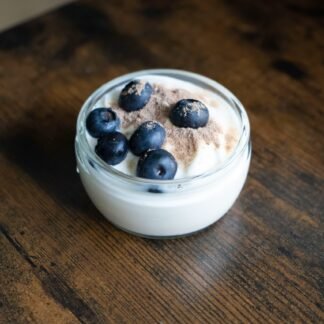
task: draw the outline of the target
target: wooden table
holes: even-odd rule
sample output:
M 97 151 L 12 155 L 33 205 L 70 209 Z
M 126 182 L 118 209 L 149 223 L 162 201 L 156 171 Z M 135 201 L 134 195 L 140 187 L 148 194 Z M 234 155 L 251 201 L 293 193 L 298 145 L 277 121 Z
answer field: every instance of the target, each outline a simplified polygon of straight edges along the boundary
M 1 154 L 0 185 L 0 323 L 148 323 L 291 322 L 323 322 L 323 227 L 324 149 L 323 145 L 324 55 L 323 6 L 313 1 L 273 1 L 270 5 L 257 0 L 207 1 L 89 1 L 69 5 L 0 35 L 0 93 L 1 115 L 0 144 Z M 227 216 L 205 231 L 191 237 L 176 240 L 154 241 L 131 236 L 116 229 L 98 213 L 85 194 L 76 171 L 73 145 L 76 117 L 82 103 L 95 88 L 108 80 L 130 71 L 154 67 L 169 67 L 195 71 L 217 80 L 229 88 L 242 100 L 250 116 L 253 140 L 253 159 L 247 183 L 240 197 Z

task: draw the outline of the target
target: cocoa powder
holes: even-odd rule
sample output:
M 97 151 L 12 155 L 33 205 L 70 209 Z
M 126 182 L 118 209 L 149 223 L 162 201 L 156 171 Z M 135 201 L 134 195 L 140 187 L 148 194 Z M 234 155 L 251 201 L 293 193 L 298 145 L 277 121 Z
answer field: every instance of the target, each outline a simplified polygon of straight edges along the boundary
M 187 128 L 181 128 L 173 125 L 169 118 L 170 111 L 177 102 L 182 99 L 194 99 L 203 101 L 203 97 L 201 93 L 195 94 L 183 89 L 168 89 L 158 84 L 153 84 L 154 91 L 149 101 L 143 109 L 132 112 L 127 112 L 118 106 L 117 102 L 111 104 L 112 108 L 117 114 L 121 121 L 122 128 L 130 128 L 135 129 L 144 122 L 149 121 L 155 121 L 161 123 L 164 127 L 166 131 L 166 140 L 163 147 L 171 152 L 175 157 L 177 161 L 185 167 L 189 165 L 195 157 L 199 147 L 200 143 L 204 142 L 209 145 L 213 145 L 215 148 L 219 147 L 219 137 L 223 132 L 220 126 L 213 120 L 209 120 L 206 126 L 197 129 Z M 234 136 L 230 135 L 224 136 L 228 142 L 225 147 L 229 149 L 235 141 Z M 132 134 L 124 134 L 129 137 Z

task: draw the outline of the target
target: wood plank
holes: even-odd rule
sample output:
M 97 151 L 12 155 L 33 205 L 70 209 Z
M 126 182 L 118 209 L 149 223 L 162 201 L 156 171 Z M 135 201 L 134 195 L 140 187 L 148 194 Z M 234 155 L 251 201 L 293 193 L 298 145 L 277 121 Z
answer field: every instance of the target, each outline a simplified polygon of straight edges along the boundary
M 290 322 L 318 323 L 323 321 L 323 212 L 324 208 L 323 91 L 324 84 L 322 6 L 320 1 L 276 1 L 270 4 L 253 0 L 211 1 L 88 1 L 74 3 L 0 35 L 0 180 L 0 322 L 11 323 L 148 323 L 157 322 L 206 323 L 225 322 L 269 323 Z M 99 85 L 119 75 L 135 70 L 162 66 L 194 71 L 215 79 L 231 89 L 246 106 L 252 124 L 253 158 L 247 184 L 235 205 L 224 218 L 207 230 L 191 237 L 168 241 L 151 241 L 131 236 L 116 229 L 97 212 L 85 194 L 75 169 L 73 146 L 76 116 L 84 100 Z

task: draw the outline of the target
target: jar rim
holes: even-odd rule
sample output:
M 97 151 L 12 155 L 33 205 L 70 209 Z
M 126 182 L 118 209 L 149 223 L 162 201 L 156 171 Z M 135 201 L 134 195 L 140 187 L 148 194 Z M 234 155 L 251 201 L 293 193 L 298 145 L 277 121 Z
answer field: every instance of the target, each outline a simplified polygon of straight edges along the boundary
M 233 93 L 221 84 L 209 78 L 196 73 L 177 69 L 165 69 L 152 69 L 140 70 L 120 76 L 109 81 L 98 88 L 89 96 L 82 106 L 77 119 L 76 145 L 80 145 L 79 148 L 82 152 L 86 152 L 93 161 L 104 171 L 117 178 L 140 185 L 181 185 L 187 183 L 197 182 L 204 179 L 214 176 L 230 166 L 245 150 L 249 143 L 250 137 L 250 124 L 247 114 L 243 105 Z M 94 105 L 101 97 L 114 88 L 132 79 L 147 75 L 163 76 L 176 77 L 183 77 L 189 79 L 200 82 L 204 87 L 218 94 L 229 103 L 232 109 L 235 109 L 240 120 L 241 126 L 239 139 L 231 155 L 221 164 L 201 174 L 193 176 L 169 180 L 157 180 L 142 178 L 135 176 L 129 175 L 107 164 L 97 156 L 91 147 L 89 142 L 86 137 L 86 128 L 85 123 L 87 115 Z

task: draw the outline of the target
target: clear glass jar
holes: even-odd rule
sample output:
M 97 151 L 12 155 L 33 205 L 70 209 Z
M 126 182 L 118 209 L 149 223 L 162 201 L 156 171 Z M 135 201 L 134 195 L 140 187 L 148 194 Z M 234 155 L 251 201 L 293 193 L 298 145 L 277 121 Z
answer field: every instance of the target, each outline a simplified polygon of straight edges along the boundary
M 241 191 L 246 179 L 250 163 L 251 154 L 250 125 L 245 109 L 238 99 L 228 90 L 218 83 L 206 77 L 186 71 L 166 69 L 156 69 L 152 70 L 144 70 L 121 76 L 105 84 L 95 91 L 85 102 L 78 116 L 75 146 L 77 165 L 82 182 L 90 198 L 99 211 L 114 225 L 130 233 L 150 238 L 167 238 L 187 235 L 203 229 L 220 219 L 231 207 Z M 156 76 L 165 76 L 189 82 L 202 88 L 213 92 L 226 101 L 234 111 L 238 118 L 241 126 L 239 141 L 231 156 L 221 165 L 201 175 L 187 178 L 170 180 L 149 180 L 125 174 L 108 165 L 95 155 L 86 137 L 85 121 L 88 114 L 97 102 L 107 93 L 131 80 L 148 74 Z

